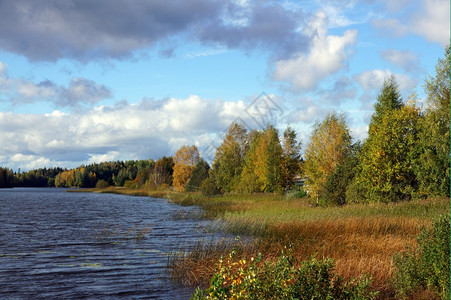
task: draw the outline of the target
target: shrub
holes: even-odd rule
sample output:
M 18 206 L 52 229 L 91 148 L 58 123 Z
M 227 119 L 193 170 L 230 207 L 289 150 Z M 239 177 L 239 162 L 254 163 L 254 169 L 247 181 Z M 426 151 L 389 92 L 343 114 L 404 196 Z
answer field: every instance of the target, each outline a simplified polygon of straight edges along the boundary
M 302 198 L 307 196 L 307 192 L 302 188 L 299 188 L 298 193 L 297 191 L 297 196 L 298 198 Z
M 211 196 L 219 194 L 219 190 L 216 185 L 216 183 L 212 177 L 207 177 L 202 183 L 200 187 L 200 189 L 203 194 L 207 196 Z
M 107 182 L 105 180 L 101 179 L 99 180 L 98 180 L 95 187 L 98 188 L 107 188 L 109 186 Z
M 302 198 L 306 196 L 307 196 L 307 194 L 301 187 L 295 186 L 294 188 L 287 191 L 286 191 L 285 195 L 286 199 L 297 199 Z
M 261 262 L 261 253 L 256 259 L 251 258 L 249 263 L 246 258 L 236 259 L 236 249 L 234 249 L 225 260 L 220 258 L 217 271 L 212 278 L 210 287 L 204 290 L 199 289 L 193 294 L 192 299 L 224 299 L 228 298 L 237 299 L 374 299 L 378 293 L 370 290 L 371 279 L 365 276 L 357 280 L 346 281 L 341 277 L 333 273 L 334 265 L 332 259 L 325 259 L 319 260 L 314 256 L 307 261 L 302 262 L 300 267 L 296 269 L 295 262 L 290 250 L 283 252 L 276 262 Z
M 434 222 L 432 227 L 423 229 L 417 239 L 419 246 L 414 249 L 409 249 L 406 253 L 394 255 L 394 263 L 397 270 L 394 276 L 394 283 L 400 295 L 405 296 L 412 292 L 417 288 L 422 287 L 437 292 L 442 299 L 450 299 L 450 216 L 443 216 Z
M 137 187 L 137 182 L 136 182 L 132 180 L 126 180 L 124 183 L 124 188 L 132 189 L 136 189 Z

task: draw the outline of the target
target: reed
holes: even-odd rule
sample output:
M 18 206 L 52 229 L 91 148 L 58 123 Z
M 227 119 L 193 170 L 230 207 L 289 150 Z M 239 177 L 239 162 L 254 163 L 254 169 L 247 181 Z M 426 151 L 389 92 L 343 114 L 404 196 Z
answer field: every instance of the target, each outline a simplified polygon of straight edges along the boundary
M 215 197 L 209 199 L 192 197 L 190 201 L 210 211 L 210 215 L 216 218 L 214 229 L 241 236 L 252 236 L 255 240 L 237 245 L 238 257 L 256 257 L 260 252 L 267 260 L 277 260 L 285 246 L 290 245 L 297 261 L 303 261 L 316 254 L 320 257 L 330 257 L 336 261 L 335 271 L 346 279 L 357 278 L 364 274 L 370 274 L 373 278 L 372 288 L 380 291 L 380 298 L 394 297 L 395 291 L 390 283 L 393 272 L 393 255 L 415 244 L 417 235 L 424 226 L 430 225 L 431 220 L 442 214 L 449 214 L 449 199 L 431 199 L 387 204 L 353 205 L 326 208 L 312 207 L 304 200 L 288 200 L 279 195 L 253 195 L 251 196 L 237 196 Z M 214 266 L 220 257 L 226 255 L 231 246 L 210 244 L 197 247 L 190 252 L 173 259 L 171 266 L 176 278 L 185 284 L 206 286 L 214 272 Z

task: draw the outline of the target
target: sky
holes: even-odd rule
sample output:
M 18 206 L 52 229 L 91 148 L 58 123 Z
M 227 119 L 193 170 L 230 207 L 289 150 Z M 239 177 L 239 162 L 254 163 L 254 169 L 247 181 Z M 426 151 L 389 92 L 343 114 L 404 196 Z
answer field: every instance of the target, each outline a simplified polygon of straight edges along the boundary
M 434 74 L 438 59 L 444 57 L 444 50 L 450 39 L 450 4 L 448 0 L 321 0 L 305 1 L 224 0 L 158 1 L 81 0 L 77 1 L 26 0 L 0 0 L 0 166 L 25 170 L 57 166 L 70 168 L 104 161 L 121 160 L 156 159 L 174 154 L 182 145 L 196 145 L 205 159 L 210 162 L 227 129 L 233 121 L 240 122 L 250 130 L 263 128 L 270 121 L 282 132 L 288 125 L 294 128 L 305 149 L 314 123 L 332 112 L 345 114 L 348 125 L 355 140 L 365 139 L 374 104 L 385 78 L 395 76 L 404 101 L 416 92 L 419 106 L 424 103 L 425 95 L 423 87 L 426 78 Z

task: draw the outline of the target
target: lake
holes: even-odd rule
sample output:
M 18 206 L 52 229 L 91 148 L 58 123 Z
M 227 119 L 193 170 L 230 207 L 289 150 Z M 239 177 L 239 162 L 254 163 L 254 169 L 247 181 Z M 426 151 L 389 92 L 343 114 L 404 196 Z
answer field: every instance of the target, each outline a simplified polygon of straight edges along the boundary
M 117 298 L 149 299 L 188 299 L 194 289 L 179 286 L 170 280 L 170 275 L 167 268 L 168 254 L 181 249 L 188 249 L 200 240 L 210 241 L 216 238 L 206 230 L 210 223 L 199 219 L 200 209 L 195 207 L 182 207 L 169 203 L 164 199 L 108 194 L 80 193 L 70 193 L 63 189 L 41 188 L 16 188 L 12 189 L 0 189 L 0 299 L 47 299 L 51 298 L 66 299 L 90 298 L 94 299 Z

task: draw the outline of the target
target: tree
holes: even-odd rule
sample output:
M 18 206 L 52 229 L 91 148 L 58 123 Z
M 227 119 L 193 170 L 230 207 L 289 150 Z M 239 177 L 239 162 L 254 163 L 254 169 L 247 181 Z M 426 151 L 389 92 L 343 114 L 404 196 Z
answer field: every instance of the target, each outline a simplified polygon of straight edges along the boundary
M 248 148 L 248 136 L 246 128 L 241 124 L 234 122 L 230 126 L 224 139 L 221 145 L 217 148 L 212 170 L 211 175 L 221 193 L 229 193 L 234 190 L 239 181 L 243 168 L 245 155 Z
M 450 46 L 448 46 L 445 52 L 445 59 L 439 59 L 437 64 L 435 77 L 429 77 L 426 81 L 425 90 L 427 94 L 427 106 L 421 126 L 420 138 L 421 152 L 419 159 L 416 164 L 416 172 L 419 182 L 419 187 L 421 195 L 438 196 L 449 196 L 450 186 L 450 86 Z
M 172 185 L 172 179 L 174 164 L 173 158 L 164 156 L 162 158 L 158 159 L 155 163 L 154 167 L 150 170 L 149 179 L 152 187 L 157 188 L 163 184 Z
M 371 127 L 377 126 L 381 121 L 384 115 L 402 107 L 403 105 L 398 85 L 394 76 L 392 75 L 384 81 L 382 89 L 377 98 L 377 102 L 374 106 L 375 111 L 371 117 L 370 126 Z
M 360 142 L 357 142 L 351 145 L 349 153 L 346 158 L 339 163 L 335 169 L 327 178 L 322 199 L 323 203 L 331 203 L 339 205 L 343 205 L 347 203 L 347 194 L 348 188 L 352 181 L 356 173 L 356 169 L 359 163 L 359 154 L 361 147 Z
M 199 190 L 203 181 L 207 178 L 208 178 L 209 174 L 210 167 L 208 163 L 204 160 L 200 159 L 193 171 L 190 179 L 186 187 L 186 191 L 190 192 Z
M 8 188 L 13 187 L 14 176 L 12 170 L 5 168 L 1 168 L 0 166 L 0 188 Z
M 296 137 L 296 133 L 291 127 L 287 127 L 283 134 L 282 143 L 282 154 L 281 177 L 282 185 L 285 189 L 290 188 L 294 185 L 295 179 L 300 173 L 300 155 L 301 143 L 297 141 Z
M 196 146 L 188 146 L 184 145 L 177 151 L 174 157 L 174 171 L 173 175 L 174 177 L 173 184 L 175 188 L 179 191 L 184 191 L 189 180 L 195 167 L 198 162 L 200 157 L 198 149 Z
M 320 123 L 316 122 L 309 142 L 306 148 L 305 153 L 304 173 L 306 177 L 306 187 L 309 193 L 310 197 L 314 198 L 318 202 L 321 195 L 324 191 L 325 186 L 328 176 L 334 172 L 337 165 L 344 161 L 349 153 L 351 144 L 351 137 L 343 114 L 338 115 L 334 113 L 327 115 L 324 121 Z
M 407 105 L 399 104 L 399 95 L 396 82 L 390 77 L 384 84 L 375 107 L 375 112 L 370 123 L 368 137 L 363 146 L 358 172 L 353 186 L 363 192 L 361 201 L 386 202 L 412 198 L 418 186 L 414 170 L 414 164 L 418 155 L 418 137 L 420 117 L 419 110 L 414 103 Z
M 252 133 L 253 138 L 250 148 L 246 156 L 245 164 L 240 179 L 239 190 L 243 192 L 280 192 L 282 189 L 282 178 L 281 174 L 282 156 L 282 149 L 277 130 L 269 124 L 264 131 Z

